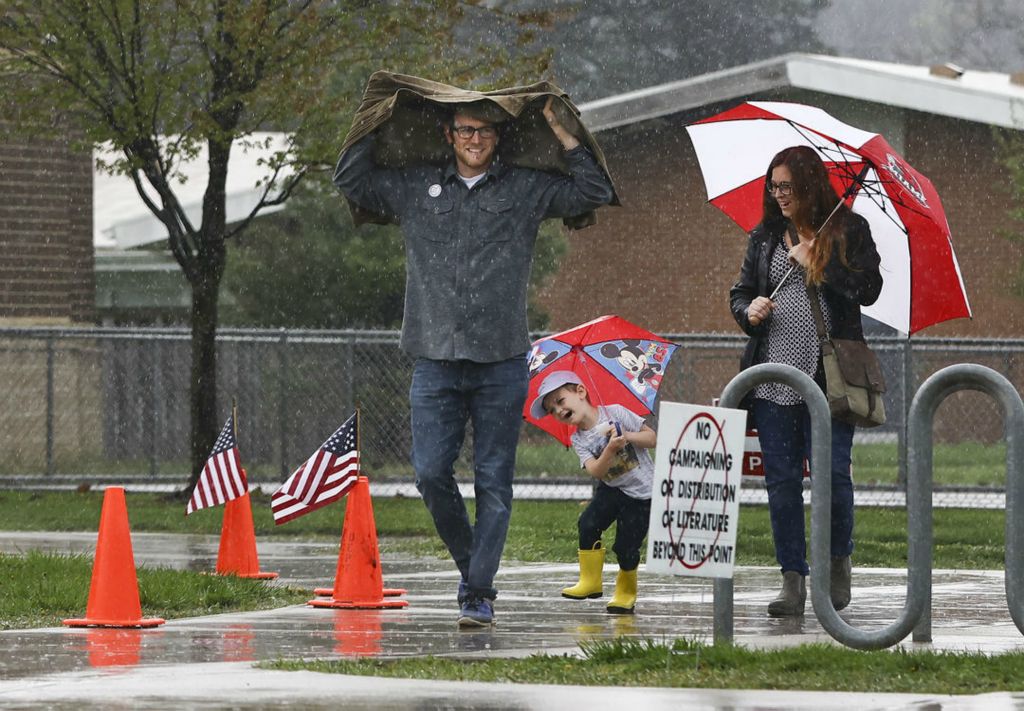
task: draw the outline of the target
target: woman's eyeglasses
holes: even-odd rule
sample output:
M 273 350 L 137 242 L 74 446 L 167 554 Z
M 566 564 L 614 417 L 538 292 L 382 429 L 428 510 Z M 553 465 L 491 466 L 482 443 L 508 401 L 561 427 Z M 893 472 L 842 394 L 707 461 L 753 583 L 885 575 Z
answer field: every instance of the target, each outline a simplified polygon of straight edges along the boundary
M 497 137 L 497 128 L 493 126 L 488 125 L 476 127 L 466 125 L 452 126 L 452 131 L 462 139 L 467 140 L 471 139 L 476 132 L 482 140 L 491 140 Z
M 784 197 L 792 195 L 793 191 L 793 184 L 789 182 L 776 183 L 774 182 L 766 182 L 766 191 L 772 195 L 777 194 Z

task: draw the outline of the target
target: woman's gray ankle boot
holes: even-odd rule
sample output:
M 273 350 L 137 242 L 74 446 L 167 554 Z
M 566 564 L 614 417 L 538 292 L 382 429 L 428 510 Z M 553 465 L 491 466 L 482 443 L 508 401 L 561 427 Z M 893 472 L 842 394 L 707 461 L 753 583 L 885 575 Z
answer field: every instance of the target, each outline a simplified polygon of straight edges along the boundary
M 804 615 L 806 597 L 806 578 L 795 571 L 785 571 L 783 575 L 783 584 L 781 592 L 768 606 L 768 614 L 773 617 L 792 617 Z
M 834 609 L 838 611 L 843 609 L 849 605 L 851 598 L 851 578 L 852 566 L 850 556 L 836 557 L 831 558 L 830 578 L 831 588 L 831 601 Z

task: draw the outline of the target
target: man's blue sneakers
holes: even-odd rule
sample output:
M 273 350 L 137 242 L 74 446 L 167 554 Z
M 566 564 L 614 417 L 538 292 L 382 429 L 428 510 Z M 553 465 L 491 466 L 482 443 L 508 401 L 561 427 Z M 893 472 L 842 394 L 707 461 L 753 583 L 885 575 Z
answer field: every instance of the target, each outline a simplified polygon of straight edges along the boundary
M 494 624 L 494 615 L 493 602 L 489 599 L 469 594 L 462 603 L 458 623 L 460 627 L 485 627 Z

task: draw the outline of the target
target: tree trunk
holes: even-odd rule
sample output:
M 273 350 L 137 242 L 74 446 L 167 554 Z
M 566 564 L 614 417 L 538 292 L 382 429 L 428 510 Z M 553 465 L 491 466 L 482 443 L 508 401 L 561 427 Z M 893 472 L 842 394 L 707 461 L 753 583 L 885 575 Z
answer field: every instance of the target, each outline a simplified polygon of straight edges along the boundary
M 228 138 L 208 141 L 209 157 L 208 161 L 209 177 L 204 195 L 202 224 L 195 240 L 198 247 L 190 282 L 192 289 L 192 315 L 190 406 L 191 422 L 191 474 L 185 496 L 189 495 L 194 488 L 220 430 L 217 409 L 217 371 L 216 332 L 218 324 L 219 289 L 226 263 L 225 236 L 225 186 L 232 141 Z
M 185 495 L 191 494 L 219 432 L 221 423 L 217 419 L 217 358 L 215 337 L 218 321 L 218 309 L 219 289 L 224 264 L 203 263 L 192 287 L 192 307 L 190 408 L 191 420 L 191 474 Z

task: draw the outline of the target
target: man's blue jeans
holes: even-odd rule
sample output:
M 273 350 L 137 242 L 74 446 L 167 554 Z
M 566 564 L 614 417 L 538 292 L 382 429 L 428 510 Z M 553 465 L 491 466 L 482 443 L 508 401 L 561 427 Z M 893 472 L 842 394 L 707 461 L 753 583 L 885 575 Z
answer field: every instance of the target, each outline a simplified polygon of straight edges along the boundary
M 503 361 L 488 363 L 418 359 L 414 366 L 410 396 L 411 404 L 412 458 L 417 488 L 433 518 L 436 528 L 473 595 L 494 599 L 496 593 L 493 584 L 505 543 L 510 518 L 516 450 L 528 388 L 528 365 L 525 355 Z M 472 421 L 476 522 L 471 526 L 466 507 L 454 477 L 454 465 L 463 443 L 467 421 Z
M 809 412 L 805 404 L 787 406 L 760 399 L 753 399 L 752 412 L 762 450 L 765 481 L 769 499 L 770 516 L 777 560 L 783 572 L 794 571 L 806 576 L 809 572 L 806 556 L 805 523 L 803 500 L 803 459 L 810 459 L 811 437 Z M 848 557 L 853 550 L 854 506 L 851 460 L 854 426 L 832 419 L 831 486 L 831 557 Z

